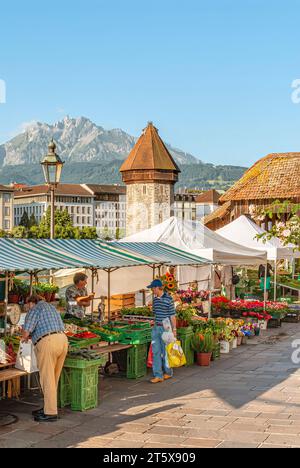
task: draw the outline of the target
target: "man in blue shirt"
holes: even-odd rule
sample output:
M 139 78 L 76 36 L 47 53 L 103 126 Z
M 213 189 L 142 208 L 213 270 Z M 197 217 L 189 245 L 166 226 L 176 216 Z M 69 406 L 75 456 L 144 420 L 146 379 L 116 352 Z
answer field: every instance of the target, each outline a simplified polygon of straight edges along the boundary
M 147 288 L 152 290 L 154 295 L 153 304 L 153 311 L 155 318 L 155 325 L 152 331 L 153 370 L 154 377 L 151 381 L 151 383 L 158 383 L 170 379 L 173 375 L 173 370 L 169 367 L 165 341 L 162 340 L 162 334 L 164 333 L 163 320 L 169 318 L 174 336 L 176 337 L 176 315 L 174 302 L 171 296 L 165 292 L 161 280 L 155 279 Z
M 60 376 L 68 350 L 68 341 L 64 331 L 64 325 L 59 313 L 55 307 L 43 301 L 37 296 L 30 296 L 27 302 L 29 310 L 26 316 L 22 334 L 22 340 L 26 342 L 31 338 L 35 348 L 40 377 L 40 381 L 44 397 L 44 407 L 40 410 L 32 412 L 35 420 L 39 422 L 48 422 L 58 420 L 57 399 L 57 390 Z

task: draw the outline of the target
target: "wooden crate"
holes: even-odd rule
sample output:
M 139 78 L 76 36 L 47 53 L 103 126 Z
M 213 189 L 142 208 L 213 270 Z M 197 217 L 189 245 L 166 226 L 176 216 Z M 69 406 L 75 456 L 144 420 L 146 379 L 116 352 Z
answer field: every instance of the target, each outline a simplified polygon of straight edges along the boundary
M 111 310 L 122 309 L 120 308 L 127 307 L 134 307 L 135 305 L 135 295 L 133 294 L 125 294 L 127 295 L 122 295 L 112 296 L 110 302 L 111 306 Z M 108 302 L 106 299 L 106 311 L 108 308 Z

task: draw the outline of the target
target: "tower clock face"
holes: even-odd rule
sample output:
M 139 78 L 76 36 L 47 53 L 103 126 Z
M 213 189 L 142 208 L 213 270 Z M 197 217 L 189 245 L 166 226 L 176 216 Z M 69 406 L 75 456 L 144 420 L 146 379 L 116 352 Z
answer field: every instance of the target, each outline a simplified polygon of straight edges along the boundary
M 21 316 L 21 309 L 19 305 L 17 304 L 8 304 L 7 309 L 7 316 L 8 320 L 11 325 L 16 325 L 19 323 Z

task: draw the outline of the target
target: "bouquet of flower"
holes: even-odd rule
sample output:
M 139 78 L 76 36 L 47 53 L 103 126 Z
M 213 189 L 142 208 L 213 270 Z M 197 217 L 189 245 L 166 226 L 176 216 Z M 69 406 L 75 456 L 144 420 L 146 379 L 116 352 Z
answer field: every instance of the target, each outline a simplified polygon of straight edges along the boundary
M 162 281 L 164 289 L 168 292 L 171 293 L 177 292 L 178 286 L 176 279 L 174 275 L 168 272 L 165 272 L 167 273 L 159 278 Z

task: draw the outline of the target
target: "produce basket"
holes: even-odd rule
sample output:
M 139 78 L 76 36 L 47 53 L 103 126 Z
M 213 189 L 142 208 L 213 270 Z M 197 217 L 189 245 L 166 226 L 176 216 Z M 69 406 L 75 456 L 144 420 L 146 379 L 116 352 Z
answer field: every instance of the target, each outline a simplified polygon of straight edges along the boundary
M 69 344 L 71 348 L 77 349 L 84 348 L 91 346 L 92 344 L 96 344 L 99 343 L 99 339 L 98 337 L 94 338 L 84 339 L 72 337 L 68 337 Z

